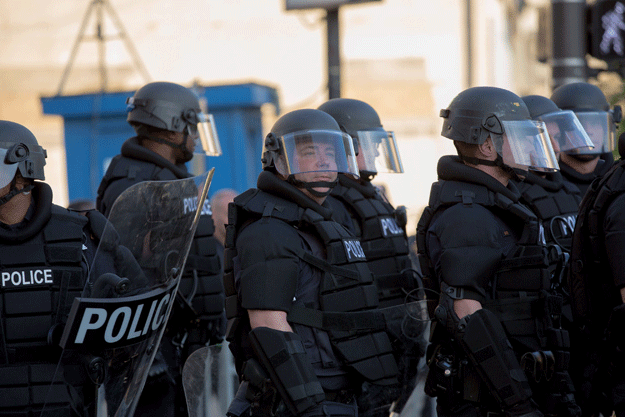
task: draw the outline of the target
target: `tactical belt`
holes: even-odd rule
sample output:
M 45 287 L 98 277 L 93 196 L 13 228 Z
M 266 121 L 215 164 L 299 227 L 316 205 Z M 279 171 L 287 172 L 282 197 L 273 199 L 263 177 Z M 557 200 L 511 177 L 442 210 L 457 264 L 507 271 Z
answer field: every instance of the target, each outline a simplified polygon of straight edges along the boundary
M 357 312 L 327 312 L 305 307 L 293 306 L 287 316 L 287 321 L 306 326 L 320 329 L 328 331 L 378 330 L 386 330 L 385 316 L 378 311 L 373 310 Z

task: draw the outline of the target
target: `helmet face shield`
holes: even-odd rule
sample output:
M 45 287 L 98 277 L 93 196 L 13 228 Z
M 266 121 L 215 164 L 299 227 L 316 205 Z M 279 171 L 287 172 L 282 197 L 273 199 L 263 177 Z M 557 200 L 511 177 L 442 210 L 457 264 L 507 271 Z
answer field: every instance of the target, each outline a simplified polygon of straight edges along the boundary
M 585 131 L 594 145 L 593 149 L 584 149 L 572 150 L 566 153 L 575 154 L 599 154 L 608 152 L 612 152 L 615 148 L 616 138 L 616 127 L 612 117 L 611 113 L 603 111 L 594 111 L 592 112 L 576 112 L 576 115 Z
M 358 177 L 358 169 L 352 139 L 349 135 L 337 131 L 325 130 L 305 130 L 286 134 L 279 138 L 281 152 L 275 163 L 275 167 L 280 174 L 287 176 L 297 174 L 316 172 L 331 172 L 351 174 Z
M 403 168 L 396 143 L 394 133 L 381 130 L 359 131 L 356 133 L 359 150 L 357 157 L 358 167 L 361 171 L 389 173 L 404 173 Z
M 547 113 L 538 118 L 545 123 L 555 152 L 584 151 L 588 151 L 594 149 L 594 144 L 588 136 L 574 112 L 570 110 Z
M 531 170 L 543 172 L 553 172 L 558 170 L 559 166 L 544 122 L 529 120 L 518 120 L 516 121 L 501 121 L 504 129 L 504 134 L 495 144 L 497 151 L 501 156 L 505 164 L 513 168 L 524 170 Z
M 3 188 L 11 182 L 15 176 L 18 167 L 18 163 L 7 163 L 7 157 L 8 149 L 0 148 L 0 188 Z
M 202 112 L 197 115 L 198 122 L 193 130 L 194 125 L 189 124 L 192 136 L 196 132 L 196 140 L 195 153 L 204 154 L 208 156 L 220 156 L 222 152 L 217 132 L 215 126 L 214 118 L 212 114 L 206 114 Z

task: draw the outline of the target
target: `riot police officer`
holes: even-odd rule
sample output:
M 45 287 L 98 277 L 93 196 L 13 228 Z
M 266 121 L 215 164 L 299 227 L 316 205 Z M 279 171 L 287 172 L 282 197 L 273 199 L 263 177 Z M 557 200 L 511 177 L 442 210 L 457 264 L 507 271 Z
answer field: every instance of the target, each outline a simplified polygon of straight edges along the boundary
M 615 136 L 616 126 L 621 120 L 622 115 L 620 106 L 616 106 L 611 110 L 608 101 L 600 88 L 592 84 L 584 82 L 577 82 L 563 85 L 555 89 L 550 97 L 557 107 L 563 110 L 570 110 L 574 111 L 594 145 L 593 148 L 567 150 L 561 153 L 559 163 L 561 172 L 566 179 L 578 186 L 583 196 L 594 178 L 601 176 L 609 170 L 614 161 L 612 152 L 615 148 Z
M 577 186 L 565 179 L 559 171 L 545 172 L 529 170 L 523 181 L 516 184 L 522 195 L 522 202 L 532 209 L 540 221 L 540 232 L 541 240 L 546 244 L 555 244 L 568 252 L 570 248 L 571 238 L 579 205 L 582 196 Z M 556 158 L 563 152 L 579 152 L 591 150 L 595 146 L 586 133 L 575 114 L 570 110 L 560 110 L 551 99 L 537 95 L 531 95 L 522 97 L 533 120 L 545 122 Z
M 386 131 L 382 126 L 379 116 L 373 107 L 363 101 L 344 98 L 330 99 L 317 108 L 333 116 L 342 130 L 353 138 L 360 178 L 356 179 L 339 173 L 337 186 L 333 188 L 328 200 L 336 214 L 347 211 L 340 217 L 349 219 L 345 227 L 354 231 L 360 239 L 368 264 L 377 285 L 381 308 L 405 303 L 409 293 L 419 287 L 416 272 L 411 263 L 405 227 L 407 218 L 405 207 L 394 208 L 371 182 L 378 172 L 403 173 L 403 168 L 393 132 Z M 394 392 L 386 388 L 384 392 L 367 392 L 359 398 L 359 411 L 361 415 L 388 415 L 391 402 L 400 401 L 395 408 L 399 410 L 414 388 L 419 360 L 424 353 L 426 339 L 404 336 L 401 328 L 392 329 L 395 336 L 392 340 L 400 369 L 400 383 Z M 376 387 L 369 387 L 368 391 Z
M 258 178 L 257 187 L 237 196 L 229 208 L 225 260 L 226 311 L 229 319 L 227 339 L 236 361 L 237 371 L 242 382 L 228 413 L 233 416 L 270 414 L 308 416 L 357 416 L 355 397 L 364 381 L 384 385 L 397 384 L 397 367 L 381 314 L 377 311 L 378 295 L 360 241 L 332 218 L 332 211 L 325 200 L 337 182 L 337 172 L 358 175 L 351 137 L 342 132 L 334 118 L 319 110 L 304 109 L 287 113 L 278 119 L 265 139 L 262 158 L 263 170 Z
M 0 269 L 1 273 L 0 300 L 1 309 L 0 336 L 0 415 L 39 415 L 54 377 L 61 353 L 58 343 L 73 301 L 83 290 L 95 252 L 94 223 L 102 224 L 105 220 L 102 215 L 93 210 L 81 215 L 52 203 L 52 189 L 43 181 L 46 150 L 41 147 L 30 130 L 19 124 L 8 121 L 0 121 Z M 64 378 L 53 399 L 48 397 L 47 409 L 55 409 L 55 415 L 73 416 L 94 415 L 95 387 L 79 364 L 64 367 Z
M 521 194 L 511 178 L 526 174 L 529 168 L 549 172 L 557 169 L 557 163 L 543 123 L 533 121 L 522 99 L 508 90 L 492 87 L 472 87 L 458 94 L 440 114 L 443 119 L 442 135 L 454 141 L 459 156 L 443 156 L 438 163 L 438 181 L 433 184 L 429 204 L 424 211 L 417 228 L 418 253 L 425 285 L 440 294 L 433 304 L 434 327 L 427 355 L 429 368 L 425 392 L 437 398 L 438 416 L 474 416 L 503 415 L 507 416 L 578 415 L 579 410 L 569 389 L 560 385 L 569 378 L 566 372 L 568 348 L 566 333 L 560 327 L 561 297 L 549 294 L 549 255 L 539 238 L 538 220 L 533 212 L 520 202 Z
M 571 261 L 569 283 L 576 328 L 581 332 L 583 343 L 576 344 L 572 354 L 572 375 L 576 384 L 578 402 L 582 408 L 584 415 L 608 415 L 625 416 L 625 332 L 625 217 L 625 160 L 625 141 L 622 135 L 619 141 L 619 152 L 621 157 L 607 173 L 592 182 L 581 203 L 572 242 Z
M 184 164 L 192 159 L 195 150 L 218 156 L 220 150 L 217 138 L 210 134 L 209 117 L 201 110 L 198 98 L 190 89 L 171 82 L 152 82 L 140 88 L 128 101 L 128 122 L 135 130 L 137 135 L 125 141 L 121 149 L 121 153 L 113 158 L 99 186 L 95 207 L 107 216 L 117 197 L 127 188 L 142 181 L 173 180 L 191 177 Z M 186 408 L 180 376 L 180 370 L 186 357 L 196 348 L 221 341 L 225 330 L 225 314 L 223 310 L 223 296 L 222 268 L 217 251 L 218 243 L 213 236 L 214 226 L 211 216 L 210 206 L 207 201 L 202 209 L 201 216 L 179 288 L 177 300 L 168 323 L 168 328 L 153 364 L 140 402 L 135 415 L 156 413 L 160 415 L 172 415 Z M 194 201 L 185 201 L 188 210 L 195 210 Z

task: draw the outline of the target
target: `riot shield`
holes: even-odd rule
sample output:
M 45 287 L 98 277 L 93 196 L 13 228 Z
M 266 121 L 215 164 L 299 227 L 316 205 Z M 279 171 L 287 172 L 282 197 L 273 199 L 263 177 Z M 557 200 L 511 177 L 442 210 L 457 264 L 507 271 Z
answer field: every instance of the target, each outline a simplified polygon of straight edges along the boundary
M 233 358 L 225 344 L 220 344 L 201 348 L 197 350 L 187 358 L 183 368 L 182 378 L 189 417 L 220 417 L 225 416 L 238 384 L 238 379 L 235 371 Z
M 375 310 L 375 314 L 379 315 L 378 322 L 382 323 L 391 343 L 398 368 L 399 386 L 381 386 L 370 384 L 365 382 L 361 393 L 358 397 L 359 415 L 366 417 L 383 415 L 397 415 L 404 407 L 415 388 L 422 373 L 420 365 L 427 342 L 427 332 L 429 321 L 427 310 L 427 301 L 421 289 L 417 289 L 407 295 L 404 303 Z
M 124 191 L 115 201 L 101 235 L 82 295 L 74 300 L 59 342 L 63 350 L 52 385 L 46 394 L 42 417 L 58 415 L 60 399 L 70 397 L 71 407 L 76 414 L 83 415 L 87 409 L 92 416 L 132 416 L 165 328 L 185 263 L 201 212 L 207 209 L 206 195 L 215 169 L 200 176 L 174 181 L 151 181 L 138 183 Z
M 400 397 L 392 405 L 390 411 L 390 417 L 418 416 L 425 417 L 432 417 L 436 414 L 433 399 L 425 394 L 424 387 L 428 371 L 427 360 L 425 353 L 430 334 L 431 319 L 429 313 L 432 301 L 426 296 L 426 292 L 433 291 L 421 286 L 409 293 L 406 297 L 406 315 L 409 325 L 407 332 L 403 331 L 403 338 L 407 338 L 415 343 L 415 347 L 419 346 L 421 357 L 416 365 L 416 374 L 409 378 L 404 378 Z M 397 309 L 390 309 L 389 313 L 393 316 L 397 314 Z M 397 325 L 397 321 L 389 318 L 390 322 Z

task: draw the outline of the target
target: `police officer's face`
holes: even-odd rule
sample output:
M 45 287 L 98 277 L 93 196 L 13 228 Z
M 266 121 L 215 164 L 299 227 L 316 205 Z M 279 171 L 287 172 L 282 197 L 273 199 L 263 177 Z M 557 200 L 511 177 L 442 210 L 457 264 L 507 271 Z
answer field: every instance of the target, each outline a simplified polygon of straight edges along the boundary
M 294 157 L 294 165 L 299 173 L 294 175 L 295 179 L 307 182 L 333 182 L 337 177 L 337 168 L 335 146 L 331 143 L 318 143 L 310 141 L 300 143 L 296 144 L 296 151 Z M 314 190 L 324 192 L 328 191 L 328 187 L 318 187 Z
M 582 124 L 586 132 L 595 146 L 595 149 L 602 149 L 603 145 L 606 135 L 605 127 L 602 123 L 590 121 L 582 120 Z
M 357 162 L 359 170 L 371 171 L 375 170 L 375 160 L 380 154 L 379 148 L 380 142 L 369 143 L 363 144 L 360 140 L 358 144 L 358 149 Z
M 557 122 L 547 122 L 546 125 L 556 157 L 561 153 L 560 145 L 560 141 L 564 139 L 561 135 L 565 134 L 561 131 Z

